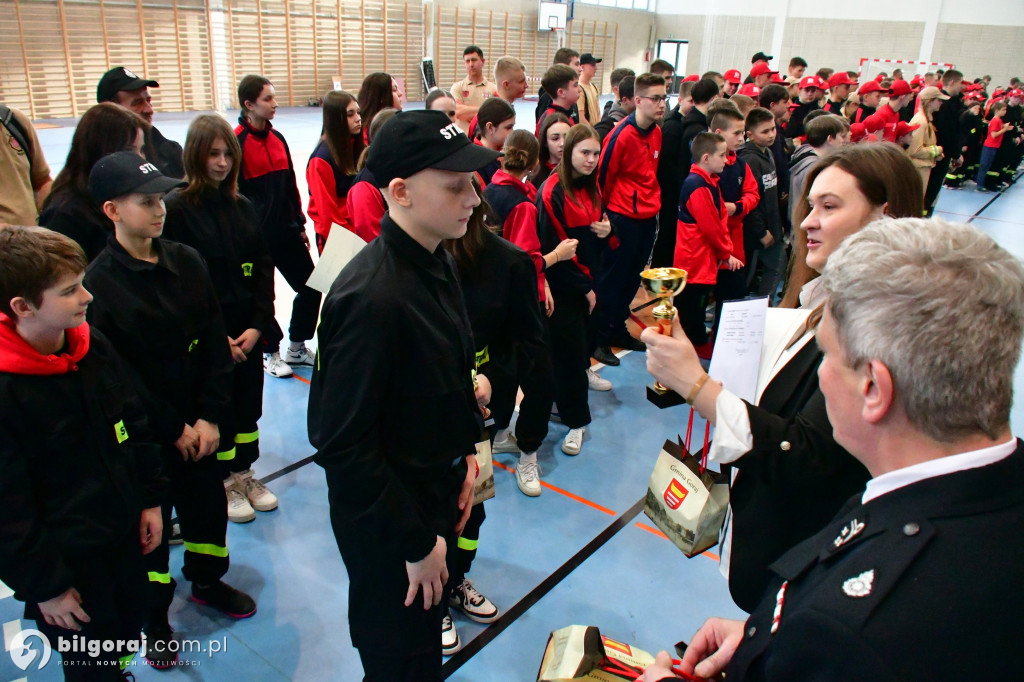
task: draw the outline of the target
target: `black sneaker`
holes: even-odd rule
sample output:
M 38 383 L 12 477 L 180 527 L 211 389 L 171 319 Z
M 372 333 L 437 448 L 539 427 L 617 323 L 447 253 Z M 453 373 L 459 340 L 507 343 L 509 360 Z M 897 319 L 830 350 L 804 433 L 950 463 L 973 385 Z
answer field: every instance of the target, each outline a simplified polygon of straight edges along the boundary
M 620 366 L 620 360 L 612 352 L 608 346 L 598 346 L 592 356 L 596 360 L 608 366 Z
M 173 640 L 173 631 L 167 622 L 166 615 L 160 622 L 150 622 L 144 630 L 146 638 L 146 650 L 143 656 L 149 665 L 158 670 L 164 670 L 173 667 L 178 659 L 177 646 L 172 644 Z
M 255 614 L 257 609 L 256 602 L 248 595 L 226 584 L 222 580 L 208 587 L 202 587 L 193 582 L 191 592 L 191 599 L 197 603 L 210 606 L 233 618 L 246 618 Z
M 628 334 L 623 336 L 617 337 L 610 340 L 610 345 L 633 351 L 642 352 L 646 351 L 646 345 L 637 339 Z

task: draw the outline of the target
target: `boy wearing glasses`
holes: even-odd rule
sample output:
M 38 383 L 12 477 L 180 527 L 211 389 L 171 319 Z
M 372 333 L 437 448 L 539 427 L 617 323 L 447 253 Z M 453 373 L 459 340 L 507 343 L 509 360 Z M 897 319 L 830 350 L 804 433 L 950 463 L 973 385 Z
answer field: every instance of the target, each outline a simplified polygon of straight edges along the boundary
M 662 133 L 658 124 L 665 116 L 667 93 L 665 78 L 649 73 L 638 76 L 634 85 L 636 110 L 622 121 L 606 138 L 600 161 L 598 181 L 613 229 L 620 242 L 619 247 L 608 253 L 608 266 L 597 283 L 596 292 L 601 311 L 597 326 L 597 343 L 600 348 L 614 345 L 633 350 L 644 350 L 645 346 L 630 335 L 625 326 L 630 304 L 639 286 L 641 272 L 648 263 L 658 230 L 657 216 L 661 208 L 661 194 L 657 178 L 658 159 L 661 149 Z

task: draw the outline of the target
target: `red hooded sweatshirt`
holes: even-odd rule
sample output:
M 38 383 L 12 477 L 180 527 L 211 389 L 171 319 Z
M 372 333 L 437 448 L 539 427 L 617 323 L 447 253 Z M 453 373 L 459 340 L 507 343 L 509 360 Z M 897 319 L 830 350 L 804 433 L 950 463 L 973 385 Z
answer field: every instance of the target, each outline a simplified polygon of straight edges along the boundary
M 502 237 L 526 251 L 533 261 L 537 272 L 539 301 L 545 299 L 545 283 L 543 255 L 537 229 L 538 210 L 536 204 L 537 190 L 533 185 L 513 177 L 503 170 L 498 170 L 492 177 L 491 183 L 484 188 L 484 195 L 496 216 L 502 224 Z
M 77 327 L 65 331 L 66 340 L 64 352 L 44 356 L 37 351 L 23 338 L 18 334 L 14 321 L 5 314 L 0 313 L 0 371 L 13 374 L 45 376 L 69 373 L 78 369 L 77 364 L 89 351 L 89 324 L 84 322 Z

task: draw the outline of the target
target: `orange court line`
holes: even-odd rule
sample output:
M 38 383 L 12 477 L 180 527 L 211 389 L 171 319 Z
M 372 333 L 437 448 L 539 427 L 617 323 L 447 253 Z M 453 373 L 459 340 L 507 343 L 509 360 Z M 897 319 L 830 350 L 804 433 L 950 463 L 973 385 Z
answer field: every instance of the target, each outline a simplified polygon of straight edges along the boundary
M 644 530 L 667 540 L 668 539 L 666 535 L 658 529 L 641 522 L 636 522 L 634 525 Z M 716 561 L 720 560 L 719 556 L 709 551 L 706 551 L 701 554 Z
M 616 512 L 558 487 L 540 480 L 540 484 L 544 487 L 552 490 L 592 508 L 612 516 L 617 516 Z M 492 461 L 493 465 L 511 473 L 514 472 L 514 469 L 493 459 Z
M 311 384 L 310 380 L 305 379 L 305 378 L 293 373 L 292 378 L 296 379 L 308 385 L 312 385 Z

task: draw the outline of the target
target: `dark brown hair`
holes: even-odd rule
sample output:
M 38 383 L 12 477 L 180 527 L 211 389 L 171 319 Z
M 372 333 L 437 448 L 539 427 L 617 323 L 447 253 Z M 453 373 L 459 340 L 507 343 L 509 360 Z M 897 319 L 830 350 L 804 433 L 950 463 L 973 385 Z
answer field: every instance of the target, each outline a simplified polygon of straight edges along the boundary
M 460 239 L 443 240 L 444 247 L 452 256 L 455 261 L 464 288 L 481 274 L 478 265 L 479 254 L 484 245 L 484 232 L 489 229 L 486 223 L 486 216 L 492 213 L 475 176 L 472 181 L 474 188 L 481 200 L 480 204 L 475 207 L 467 225 L 467 231 Z
M 14 314 L 9 302 L 14 298 L 23 297 L 35 307 L 41 305 L 44 292 L 66 275 L 77 275 L 84 272 L 88 263 L 81 247 L 73 240 L 68 237 L 44 228 L 33 226 L 7 226 L 0 228 L 0 311 L 14 319 Z
M 597 181 L 597 169 L 588 176 L 576 176 L 572 163 L 572 155 L 574 147 L 580 142 L 590 139 L 595 139 L 600 147 L 601 141 L 600 136 L 594 128 L 586 124 L 580 124 L 572 127 L 566 137 L 562 158 L 556 169 L 560 184 L 568 197 L 577 203 L 581 204 L 577 197 L 577 191 L 582 189 L 586 191 L 591 201 L 592 206 L 599 208 L 600 198 Z
M 553 99 L 558 98 L 558 89 L 568 89 L 572 81 L 577 80 L 579 76 L 574 68 L 561 64 L 554 64 L 544 73 L 541 84 L 543 89 Z
M 392 76 L 385 72 L 377 72 L 367 75 L 361 85 L 358 95 L 358 101 L 363 121 L 371 123 L 378 112 L 386 108 L 393 108 L 394 102 L 394 97 L 392 89 Z
M 539 159 L 542 164 L 550 162 L 550 152 L 548 146 L 546 137 L 549 129 L 557 123 L 564 123 L 572 128 L 573 124 L 565 115 L 556 112 L 548 115 L 544 120 L 539 130 L 537 135 L 540 147 Z M 563 148 L 563 159 L 565 155 Z
M 539 157 L 540 145 L 536 137 L 527 130 L 512 130 L 505 140 L 503 149 L 504 155 L 501 160 L 502 167 L 507 172 L 513 172 L 517 173 L 532 169 L 536 166 Z
M 398 112 L 399 110 L 389 107 L 378 112 L 369 124 L 367 137 L 371 145 L 376 135 L 386 122 Z M 365 146 L 362 150 L 359 156 L 356 168 L 361 171 L 365 165 L 366 157 L 368 156 L 369 146 Z M 364 126 L 368 125 L 365 122 L 370 119 L 363 118 Z
M 497 97 L 492 97 L 485 100 L 478 110 L 477 115 L 477 136 L 482 138 L 488 123 L 496 128 L 504 121 L 515 118 L 516 114 L 515 110 L 512 105 L 505 100 Z
M 237 138 L 229 124 L 219 115 L 207 114 L 196 117 L 189 126 L 183 153 L 184 168 L 188 185 L 181 191 L 181 195 L 196 202 L 205 188 L 216 188 L 231 198 L 238 198 L 237 182 L 241 163 L 241 151 Z M 223 140 L 227 147 L 227 151 L 232 160 L 232 167 L 227 177 L 217 185 L 208 175 L 207 166 L 211 148 L 219 140 Z
M 701 163 L 705 155 L 717 153 L 720 145 L 726 144 L 725 138 L 719 134 L 711 132 L 701 132 L 696 135 L 691 145 L 691 154 L 694 163 Z
M 248 74 L 242 78 L 238 85 L 237 92 L 239 104 L 243 114 L 248 113 L 245 103 L 248 101 L 256 101 L 262 92 L 264 87 L 272 84 L 270 80 L 262 75 Z
M 75 130 L 64 166 L 54 181 L 47 205 L 61 195 L 67 192 L 88 196 L 88 178 L 93 165 L 102 158 L 112 153 L 128 149 L 134 143 L 140 129 L 145 133 L 150 127 L 145 120 L 133 112 L 119 105 L 108 102 L 95 105 L 86 111 Z
M 323 101 L 323 128 L 322 137 L 336 165 L 343 175 L 351 176 L 356 174 L 356 161 L 363 146 L 361 133 L 352 134 L 349 129 L 347 109 L 351 103 L 356 101 L 356 97 L 347 91 L 333 90 L 325 95 Z

